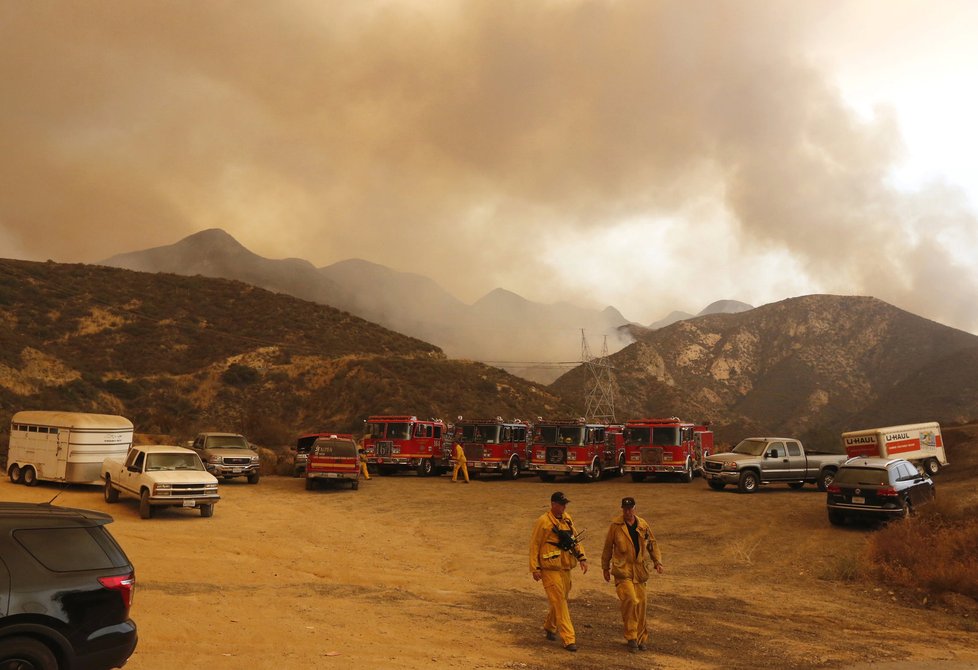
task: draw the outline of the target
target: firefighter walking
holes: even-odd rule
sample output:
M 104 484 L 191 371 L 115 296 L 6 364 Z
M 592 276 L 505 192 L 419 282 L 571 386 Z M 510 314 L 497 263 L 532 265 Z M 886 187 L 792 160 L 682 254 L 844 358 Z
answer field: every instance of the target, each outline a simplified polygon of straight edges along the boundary
M 359 463 L 360 473 L 367 481 L 370 477 L 365 449 L 359 447 L 358 452 L 358 459 Z
M 635 500 L 631 497 L 624 497 L 621 502 L 622 514 L 611 521 L 602 554 L 602 568 L 606 583 L 614 576 L 617 595 L 619 599 L 625 639 L 628 652 L 646 651 L 649 634 L 646 619 L 647 597 L 646 583 L 653 569 L 660 574 L 664 571 L 661 554 L 648 522 L 635 514 Z
M 549 607 L 544 626 L 546 639 L 554 640 L 559 633 L 565 649 L 572 652 L 577 651 L 575 631 L 570 616 L 567 599 L 571 588 L 571 571 L 579 564 L 583 575 L 587 573 L 588 565 L 584 550 L 578 540 L 578 534 L 574 527 L 572 517 L 565 511 L 569 500 L 559 491 L 551 495 L 551 509 L 537 519 L 532 532 L 529 550 L 529 566 L 534 580 L 542 582 L 547 596 Z
M 460 442 L 456 442 L 454 455 L 455 463 L 451 482 L 456 482 L 460 469 L 463 475 L 465 483 L 469 483 L 469 475 L 467 469 L 466 459 L 462 445 Z

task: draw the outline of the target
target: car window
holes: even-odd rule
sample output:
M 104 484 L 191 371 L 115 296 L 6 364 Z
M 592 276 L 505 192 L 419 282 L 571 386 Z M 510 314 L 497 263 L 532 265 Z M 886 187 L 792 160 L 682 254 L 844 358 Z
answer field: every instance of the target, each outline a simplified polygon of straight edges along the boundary
M 22 529 L 13 532 L 16 540 L 42 565 L 49 570 L 56 572 L 118 568 L 126 566 L 127 562 L 121 551 L 105 530 L 100 527 L 90 528 L 77 527 L 67 528 Z
M 889 484 L 889 476 L 888 471 L 884 468 L 854 467 L 842 467 L 837 472 L 834 481 L 835 484 L 872 486 L 884 486 Z
M 773 442 L 769 444 L 767 454 L 774 458 L 779 458 L 785 454 L 784 443 L 782 442 Z
M 798 443 L 794 442 L 788 442 L 787 445 L 788 456 L 800 456 L 801 452 Z
M 897 463 L 898 472 L 898 476 L 903 479 L 913 479 L 917 473 L 915 469 L 907 463 Z

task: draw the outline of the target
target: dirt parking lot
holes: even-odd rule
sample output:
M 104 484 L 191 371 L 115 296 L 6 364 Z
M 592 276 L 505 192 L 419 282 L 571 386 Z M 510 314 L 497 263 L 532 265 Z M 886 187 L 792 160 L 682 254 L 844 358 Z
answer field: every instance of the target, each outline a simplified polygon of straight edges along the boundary
M 453 485 L 448 477 L 420 478 L 412 474 L 373 478 L 354 492 L 347 488 L 306 492 L 301 479 L 267 476 L 256 486 L 236 481 L 221 484 L 222 500 L 209 520 L 192 511 L 162 510 L 151 520 L 140 520 L 135 499 L 108 505 L 97 487 L 74 487 L 59 495 L 56 504 L 108 511 L 116 518 L 110 528 L 137 568 L 137 589 L 132 613 L 141 637 L 128 669 L 203 668 L 218 670 L 305 668 L 717 668 L 777 667 L 781 668 L 876 667 L 978 667 L 978 614 L 961 605 L 917 602 L 917 596 L 833 580 L 856 556 L 874 530 L 864 527 L 837 529 L 827 524 L 823 495 L 810 486 L 798 491 L 772 485 L 753 495 L 711 491 L 699 477 L 690 484 L 612 479 L 588 484 L 568 481 L 545 484 L 532 477 L 513 482 L 487 478 Z M 626 655 L 613 586 L 602 581 L 598 562 L 604 533 L 624 494 L 637 498 L 637 512 L 650 520 L 664 554 L 666 574 L 653 577 L 650 588 L 651 652 Z M 595 567 L 585 576 L 575 572 L 571 608 L 581 650 L 574 655 L 543 639 L 544 594 L 528 573 L 527 545 L 533 520 L 548 508 L 551 491 L 564 490 Z M 2 500 L 48 501 L 60 490 L 51 483 L 29 488 L 0 482 Z M 974 479 L 944 483 L 941 494 L 975 496 Z

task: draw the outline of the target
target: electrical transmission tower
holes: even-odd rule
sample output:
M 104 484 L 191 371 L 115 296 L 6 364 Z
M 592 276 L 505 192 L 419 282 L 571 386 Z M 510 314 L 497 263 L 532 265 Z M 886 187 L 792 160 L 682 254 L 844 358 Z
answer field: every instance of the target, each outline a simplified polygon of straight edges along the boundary
M 586 377 L 585 386 L 585 420 L 590 421 L 599 421 L 607 423 L 615 423 L 614 395 L 615 383 L 612 367 L 608 358 L 607 337 L 605 335 L 601 355 L 595 358 L 591 353 L 582 328 L 582 350 L 581 357 L 585 370 Z

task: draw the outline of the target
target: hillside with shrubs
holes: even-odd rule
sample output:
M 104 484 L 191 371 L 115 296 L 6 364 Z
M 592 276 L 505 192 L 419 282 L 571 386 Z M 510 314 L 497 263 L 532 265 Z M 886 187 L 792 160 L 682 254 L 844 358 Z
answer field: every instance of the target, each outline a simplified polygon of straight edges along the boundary
M 476 362 L 448 359 L 439 348 L 329 307 L 229 280 L 137 272 L 100 266 L 1 260 L 0 283 L 0 442 L 6 447 L 11 415 L 23 409 L 50 409 L 120 414 L 133 420 L 137 432 L 179 442 L 204 429 L 242 432 L 256 444 L 276 448 L 293 443 L 300 432 L 329 430 L 359 432 L 367 415 L 391 413 L 454 419 L 456 415 L 522 417 L 574 413 L 572 405 L 546 388 Z

